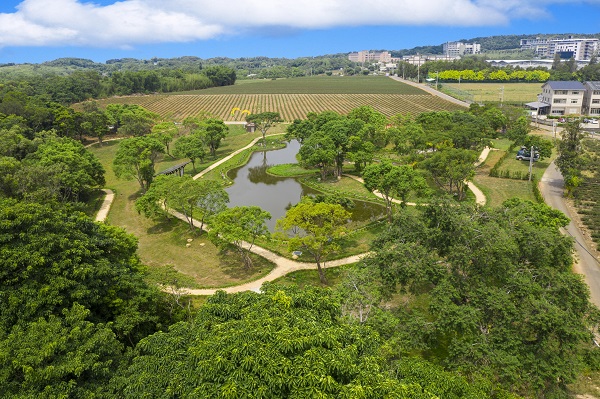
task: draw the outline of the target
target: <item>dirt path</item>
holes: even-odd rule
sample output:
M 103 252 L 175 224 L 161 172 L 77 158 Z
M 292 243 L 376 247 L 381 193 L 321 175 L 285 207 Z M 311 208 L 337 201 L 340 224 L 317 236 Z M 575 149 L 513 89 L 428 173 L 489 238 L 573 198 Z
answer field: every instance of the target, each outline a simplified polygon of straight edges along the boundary
M 114 200 L 115 195 L 113 191 L 109 189 L 101 189 L 106 194 L 102 204 L 96 216 L 95 221 L 101 222 L 105 221 L 107 217 L 111 207 Z
M 253 245 L 250 251 L 272 262 L 276 265 L 272 271 L 262 278 L 246 283 L 234 286 L 224 288 L 206 289 L 196 289 L 184 288 L 185 292 L 192 295 L 213 295 L 216 291 L 221 290 L 230 293 L 249 291 L 259 292 L 261 287 L 264 282 L 272 281 L 294 271 L 301 270 L 317 270 L 316 263 L 304 262 L 300 262 L 290 259 L 284 257 L 259 246 Z M 362 258 L 368 254 L 366 253 L 322 263 L 323 268 L 335 267 L 358 262 Z M 175 211 L 171 211 L 172 215 L 182 220 L 188 222 L 183 214 Z M 200 222 L 193 220 L 194 227 L 200 228 Z M 244 247 L 249 247 L 249 243 L 244 243 Z M 208 231 L 205 225 L 204 230 Z

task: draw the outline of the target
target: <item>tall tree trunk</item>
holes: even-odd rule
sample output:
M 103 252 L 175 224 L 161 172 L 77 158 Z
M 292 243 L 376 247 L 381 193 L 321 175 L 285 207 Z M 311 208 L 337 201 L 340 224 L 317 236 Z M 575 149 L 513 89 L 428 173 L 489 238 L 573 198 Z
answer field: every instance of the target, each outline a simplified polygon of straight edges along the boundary
M 319 275 L 321 284 L 327 285 L 328 284 L 327 279 L 326 279 L 324 270 L 321 265 L 320 260 L 318 260 L 316 261 Z

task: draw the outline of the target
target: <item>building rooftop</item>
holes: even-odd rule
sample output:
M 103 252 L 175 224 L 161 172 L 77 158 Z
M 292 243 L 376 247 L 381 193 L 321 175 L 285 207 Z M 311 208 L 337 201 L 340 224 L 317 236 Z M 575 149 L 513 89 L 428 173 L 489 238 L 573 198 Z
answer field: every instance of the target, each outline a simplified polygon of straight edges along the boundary
M 549 81 L 545 84 L 549 85 L 552 90 L 585 90 L 585 88 L 581 82 L 577 81 Z
M 584 83 L 589 86 L 591 90 L 600 90 L 600 81 L 589 81 Z

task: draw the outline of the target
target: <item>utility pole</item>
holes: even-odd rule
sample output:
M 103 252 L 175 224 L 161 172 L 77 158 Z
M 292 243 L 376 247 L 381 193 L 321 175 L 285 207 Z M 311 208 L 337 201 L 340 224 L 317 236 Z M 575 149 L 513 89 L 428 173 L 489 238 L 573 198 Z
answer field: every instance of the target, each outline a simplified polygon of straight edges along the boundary
M 504 85 L 503 85 L 500 90 L 500 107 L 504 106 L 503 105 L 504 88 Z
M 436 71 L 436 90 L 438 90 L 438 85 L 439 75 L 439 71 Z
M 531 146 L 530 152 L 529 169 L 529 180 L 531 183 L 532 177 L 532 168 L 534 157 L 534 146 Z

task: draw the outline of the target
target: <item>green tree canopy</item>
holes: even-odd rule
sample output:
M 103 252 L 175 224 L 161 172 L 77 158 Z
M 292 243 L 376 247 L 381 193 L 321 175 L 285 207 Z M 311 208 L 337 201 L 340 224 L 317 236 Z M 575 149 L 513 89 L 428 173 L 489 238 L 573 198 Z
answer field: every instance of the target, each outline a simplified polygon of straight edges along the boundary
M 113 161 L 113 169 L 117 177 L 128 179 L 135 178 L 143 191 L 147 191 L 153 180 L 155 173 L 155 162 L 157 158 L 164 150 L 163 144 L 157 139 L 153 137 L 134 137 L 120 141 L 119 146 Z
M 219 242 L 226 245 L 233 244 L 237 251 L 246 268 L 252 267 L 252 261 L 250 257 L 250 251 L 256 239 L 261 236 L 269 236 L 269 231 L 266 225 L 266 220 L 271 218 L 270 213 L 256 206 L 237 206 L 223 211 L 212 218 L 210 232 L 211 236 Z
M 339 248 L 339 240 L 346 232 L 345 225 L 352 215 L 340 205 L 322 202 L 302 201 L 287 211 L 285 216 L 277 221 L 277 228 L 285 234 L 294 234 L 289 239 L 288 250 L 293 251 L 304 249 L 312 255 L 316 263 L 321 283 L 325 284 L 327 280 L 322 265 L 327 256 Z

